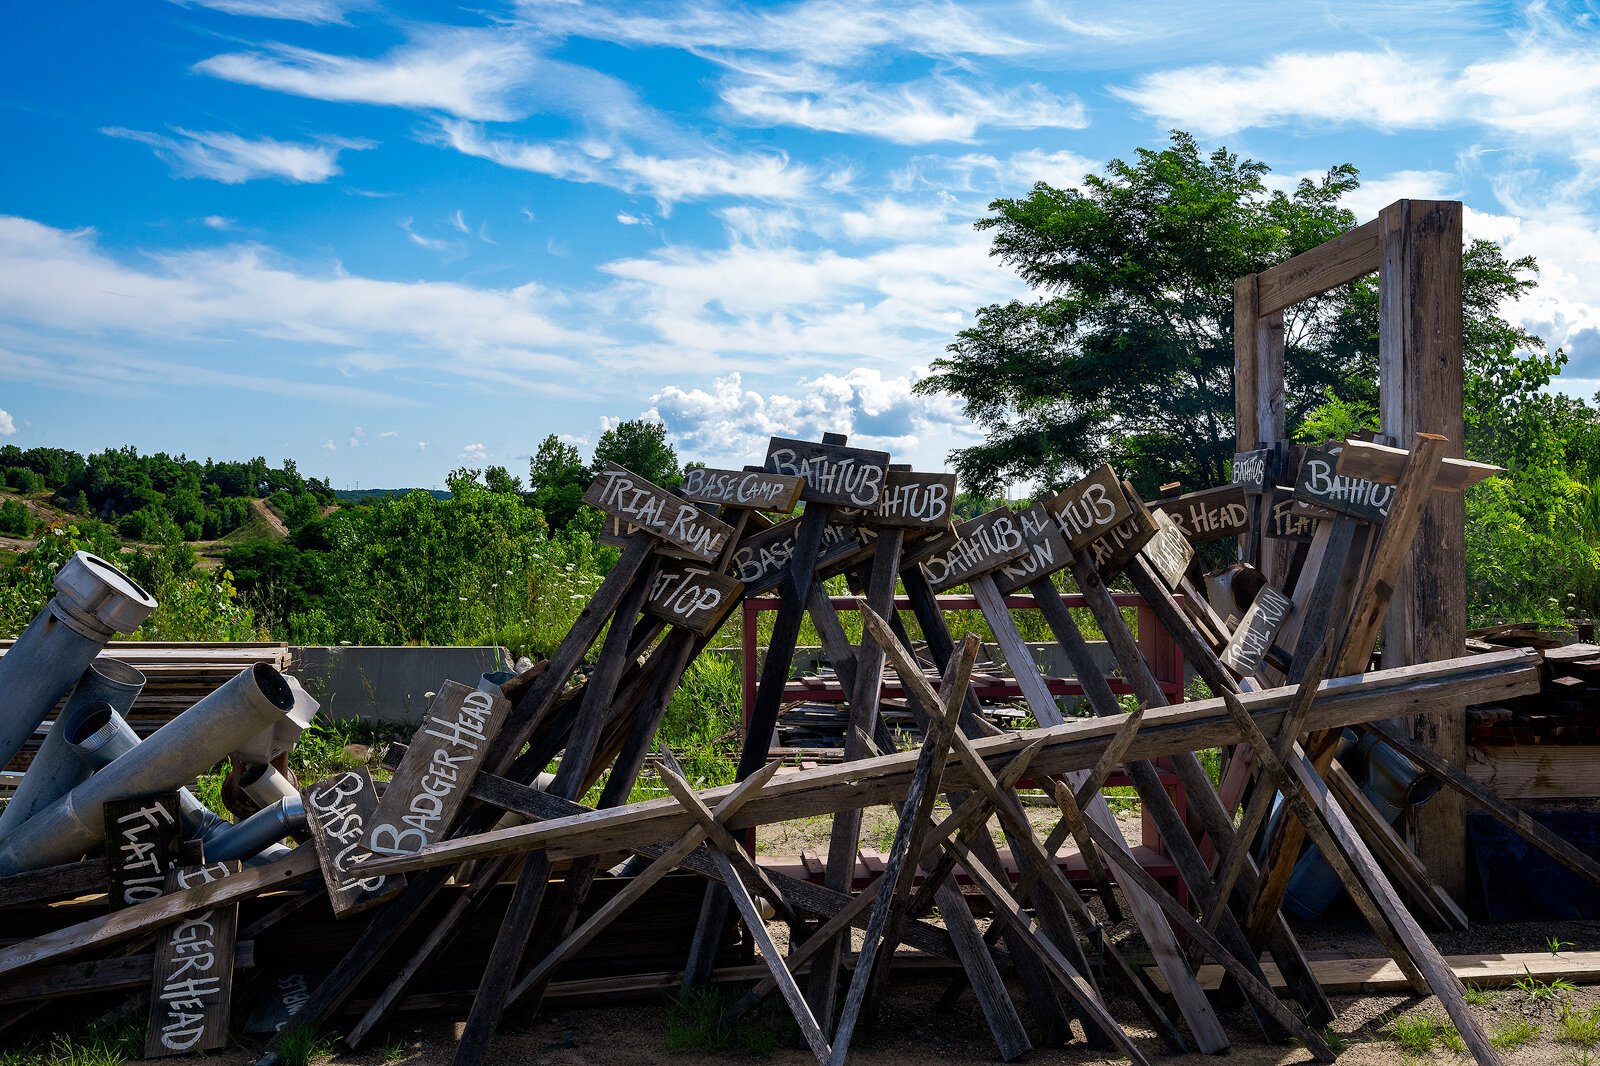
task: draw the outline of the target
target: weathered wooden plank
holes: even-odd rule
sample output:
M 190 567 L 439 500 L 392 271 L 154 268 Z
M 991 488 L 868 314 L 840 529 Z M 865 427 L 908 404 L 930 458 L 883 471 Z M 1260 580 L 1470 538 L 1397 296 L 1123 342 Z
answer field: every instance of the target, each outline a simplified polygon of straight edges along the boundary
M 346 917 L 392 899 L 405 889 L 405 877 L 365 871 L 362 866 L 374 857 L 360 842 L 379 803 L 370 775 L 364 767 L 334 775 L 302 791 L 312 843 L 324 874 L 325 886 L 335 917 Z
M 809 503 L 819 503 L 858 508 L 875 508 L 885 487 L 889 458 L 888 452 L 848 447 L 828 442 L 811 442 L 773 436 L 769 442 L 765 465 L 766 471 L 802 477 L 805 482 L 800 498 Z
M 1344 476 L 1369 480 L 1383 484 L 1395 484 L 1398 480 L 1408 453 L 1405 449 L 1360 440 L 1352 439 L 1345 441 L 1338 460 L 1338 473 Z M 1504 467 L 1456 458 L 1445 457 L 1434 485 L 1435 492 L 1461 492 L 1492 476 L 1506 472 Z
M 1581 985 L 1600 984 L 1600 952 L 1563 952 L 1556 954 L 1541 952 L 1444 956 L 1444 961 L 1458 978 L 1473 988 L 1506 988 L 1530 977 L 1543 982 L 1562 980 Z M 1385 958 L 1328 958 L 1311 960 L 1310 966 L 1320 983 L 1333 995 L 1358 995 L 1409 994 L 1410 981 L 1392 960 Z M 1218 987 L 1224 974 L 1220 966 L 1207 964 L 1197 971 L 1203 987 L 1209 990 Z M 1273 988 L 1283 988 L 1283 978 L 1274 964 L 1264 958 L 1261 963 Z M 1160 987 L 1162 980 L 1153 966 L 1144 971 L 1151 981 Z
M 793 561 L 803 520 L 803 515 L 750 535 L 741 540 L 733 554 L 731 564 L 734 576 L 744 584 L 746 596 L 755 596 L 769 592 L 783 583 Z M 814 556 L 807 566 L 813 570 L 859 552 L 865 544 L 861 531 L 842 526 L 829 524 L 824 526 Z
M 101 857 L 7 876 L 0 879 L 0 908 L 11 907 L 45 900 L 64 899 L 104 892 L 107 886 L 108 862 Z
M 1220 655 L 1223 662 L 1243 676 L 1255 674 L 1274 639 L 1294 606 L 1292 601 L 1267 584 L 1262 587 Z
M 1232 483 L 1248 494 L 1265 492 L 1275 477 L 1275 448 L 1268 446 L 1235 453 L 1233 461 Z
M 657 569 L 643 609 L 655 617 L 697 633 L 708 633 L 717 627 L 725 617 L 730 605 L 743 594 L 743 584 L 738 580 L 716 572 L 710 568 L 687 561 L 663 560 Z
M 1298 511 L 1292 487 L 1284 486 L 1275 486 L 1272 491 L 1264 527 L 1262 531 L 1266 538 L 1310 543 L 1313 539 L 1321 520 L 1314 516 Z
M 1469 746 L 1466 765 L 1462 768 L 1470 778 L 1497 794 L 1516 802 L 1568 799 L 1584 799 L 1600 796 L 1600 755 L 1593 745 L 1541 745 Z
M 1024 539 L 1030 549 L 1028 553 L 1005 562 L 992 573 L 996 587 L 1005 596 L 1021 587 L 1047 577 L 1069 564 L 1071 551 L 1057 523 L 1044 505 L 1040 504 L 1015 515 L 1022 528 Z
M 5 1005 L 50 1000 L 72 995 L 149 988 L 156 956 L 150 953 L 137 954 L 114 954 L 106 958 L 36 967 L 0 983 L 0 1003 Z M 235 945 L 233 965 L 236 971 L 251 969 L 255 966 L 254 942 L 240 939 Z
M 1378 220 L 1373 219 L 1323 244 L 1260 273 L 1258 313 L 1263 315 L 1282 310 L 1379 269 L 1380 261 L 1380 232 Z
M 262 985 L 254 1005 L 244 1024 L 243 1031 L 247 1034 L 263 1035 L 276 1033 L 288 1027 L 309 1000 L 313 989 L 321 978 L 314 973 L 303 971 L 276 974 Z
M 953 520 L 956 491 L 956 475 L 889 469 L 878 505 L 874 509 L 838 508 L 834 516 L 836 521 L 845 525 L 891 526 L 912 529 L 926 529 L 948 527 Z
M 1029 554 L 1029 548 L 1024 539 L 1021 524 L 1008 508 L 1002 507 L 957 525 L 955 531 L 957 538 L 953 544 L 921 560 L 919 565 L 929 584 L 937 592 L 964 583 L 971 577 L 995 569 L 1003 563 Z
M 151 973 L 148 1033 L 144 1053 L 147 1059 L 210 1050 L 225 1046 L 232 997 L 237 902 L 229 902 L 207 911 L 181 919 L 157 936 Z M 166 888 L 174 892 L 217 883 L 238 873 L 241 865 L 237 861 L 171 869 Z
M 109 907 L 116 909 L 159 897 L 168 891 L 168 874 L 179 861 L 179 847 L 182 831 L 178 793 L 176 790 L 108 802 L 104 805 Z
M 1340 449 L 1308 449 L 1302 460 L 1294 492 L 1295 497 L 1315 504 L 1327 510 L 1351 516 L 1373 524 L 1381 524 L 1387 520 L 1396 490 L 1393 485 L 1346 476 L 1338 472 Z
M 1182 583 L 1195 554 L 1192 545 L 1176 522 L 1165 514 L 1157 513 L 1155 517 L 1156 530 L 1152 537 L 1140 550 L 1152 568 L 1162 579 L 1169 589 L 1177 589 Z
M 1135 508 L 1128 518 L 1103 533 L 1100 537 L 1089 543 L 1083 552 L 1091 566 L 1103 576 L 1110 577 L 1122 572 L 1140 553 L 1156 533 L 1157 525 L 1143 509 Z
M 615 463 L 607 463 L 584 495 L 584 502 L 674 545 L 704 562 L 714 562 L 733 533 L 732 528 L 694 504 L 678 497 Z
M 804 479 L 791 475 L 745 470 L 740 471 L 693 467 L 684 471 L 683 490 L 684 498 L 694 502 L 733 507 L 750 508 L 785 514 L 792 512 L 800 499 Z
M 1190 543 L 1197 544 L 1249 532 L 1252 527 L 1245 486 L 1241 484 L 1228 484 L 1153 502 L 1150 506 L 1155 513 L 1164 514 L 1177 524 Z
M 1122 491 L 1119 478 L 1109 465 L 1102 464 L 1044 504 L 1057 522 L 1073 550 L 1080 550 L 1128 519 L 1133 511 Z
M 482 767 L 492 744 L 512 706 L 498 695 L 470 688 L 447 679 L 440 686 L 384 794 L 366 818 L 360 842 L 367 851 L 381 855 L 408 854 L 445 838 L 467 800 L 471 781 Z

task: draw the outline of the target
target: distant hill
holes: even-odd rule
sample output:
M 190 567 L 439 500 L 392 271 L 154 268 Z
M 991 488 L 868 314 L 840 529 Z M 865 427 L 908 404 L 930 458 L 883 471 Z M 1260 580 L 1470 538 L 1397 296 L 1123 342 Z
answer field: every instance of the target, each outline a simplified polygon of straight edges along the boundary
M 439 500 L 451 499 L 451 493 L 447 490 L 407 488 L 372 488 L 370 489 L 333 489 L 336 498 L 342 503 L 355 503 L 371 499 L 379 499 L 403 496 L 414 491 L 422 491 Z

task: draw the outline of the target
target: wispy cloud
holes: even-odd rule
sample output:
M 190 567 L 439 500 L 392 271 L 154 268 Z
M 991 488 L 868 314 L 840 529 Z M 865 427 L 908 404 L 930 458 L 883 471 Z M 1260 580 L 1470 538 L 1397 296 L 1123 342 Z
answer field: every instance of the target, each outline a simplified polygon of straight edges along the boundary
M 235 15 L 324 24 L 344 23 L 347 12 L 369 5 L 365 0 L 173 0 L 185 6 L 199 6 Z
M 511 121 L 528 114 L 528 102 L 517 99 L 539 61 L 527 42 L 517 35 L 486 29 L 434 30 L 422 40 L 373 59 L 334 55 L 275 43 L 260 51 L 225 53 L 196 63 L 195 70 L 229 81 L 321 100 L 395 106 L 441 112 L 461 118 L 488 121 Z
M 489 458 L 486 447 L 483 443 L 470 443 L 463 446 L 457 457 L 458 460 L 481 462 L 485 461 Z
M 275 178 L 298 183 L 322 183 L 342 172 L 337 162 L 340 151 L 371 149 L 376 142 L 341 138 L 325 138 L 313 143 L 284 142 L 268 138 L 252 140 L 228 132 L 199 132 L 178 128 L 172 137 L 138 130 L 110 127 L 101 131 L 107 135 L 146 144 L 181 177 L 211 179 L 227 184 L 239 184 L 262 178 Z

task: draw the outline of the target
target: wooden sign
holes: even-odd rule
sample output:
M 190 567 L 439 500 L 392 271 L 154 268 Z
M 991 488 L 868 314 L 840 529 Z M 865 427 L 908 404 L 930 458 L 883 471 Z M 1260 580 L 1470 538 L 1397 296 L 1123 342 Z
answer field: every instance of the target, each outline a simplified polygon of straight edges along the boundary
M 693 502 L 756 509 L 787 514 L 793 512 L 805 482 L 798 476 L 757 471 L 738 471 L 703 468 L 691 468 L 685 471 L 683 485 L 684 498 Z
M 1183 579 L 1194 557 L 1194 550 L 1191 543 L 1175 520 L 1167 514 L 1158 511 L 1153 514 L 1156 527 L 1155 532 L 1140 551 L 1169 589 L 1176 589 Z
M 922 560 L 919 564 L 934 591 L 938 592 L 965 582 L 974 576 L 996 569 L 1004 563 L 1030 553 L 1024 538 L 1021 524 L 1009 509 L 1002 507 L 956 526 L 954 543 Z
M 1106 577 L 1111 577 L 1126 567 L 1155 534 L 1157 528 L 1152 518 L 1141 509 L 1135 509 L 1126 519 L 1089 544 L 1087 551 L 1089 564 Z
M 1022 527 L 1024 539 L 1030 549 L 1028 553 L 1004 564 L 994 573 L 996 585 L 1002 594 L 1008 594 L 1062 569 L 1070 563 L 1070 549 L 1056 522 L 1043 503 L 1017 514 L 1017 518 Z
M 243 1028 L 246 1034 L 269 1035 L 285 1029 L 308 1001 L 312 990 L 319 985 L 324 975 L 321 971 L 315 972 L 298 971 L 290 973 L 279 974 L 260 982 L 259 992 Z
M 1232 482 L 1247 492 L 1261 493 L 1275 480 L 1275 449 L 1268 447 L 1235 453 L 1232 471 Z
M 1061 528 L 1073 550 L 1081 550 L 1095 540 L 1128 520 L 1133 511 L 1121 488 L 1120 481 L 1110 466 L 1103 464 L 1055 496 L 1046 506 Z
M 1396 490 L 1395 486 L 1337 474 L 1338 450 L 1308 449 L 1302 461 L 1294 493 L 1295 497 L 1332 511 L 1348 515 L 1375 524 L 1384 523 Z
M 382 798 L 368 818 L 359 842 L 370 853 L 384 856 L 411 854 L 444 838 L 466 800 L 468 791 L 511 706 L 503 697 L 444 680 Z
M 697 633 L 709 633 L 724 619 L 728 608 L 739 596 L 744 586 L 740 581 L 689 561 L 663 561 L 658 568 L 648 593 L 644 608 L 647 613 Z
M 742 539 L 734 551 L 731 564 L 735 577 L 744 584 L 746 595 L 755 596 L 770 591 L 783 582 L 790 563 L 799 526 L 799 519 L 791 519 Z M 829 525 L 824 530 L 817 562 L 818 566 L 858 551 L 863 542 L 860 532 L 845 527 Z
M 808 503 L 821 503 L 857 508 L 873 508 L 877 506 L 885 485 L 889 456 L 886 452 L 775 437 L 770 440 L 764 469 L 768 472 L 801 477 L 806 481 L 800 497 Z
M 887 472 L 884 488 L 876 509 L 840 508 L 830 519 L 843 524 L 870 525 L 921 528 L 950 525 L 954 518 L 954 505 L 956 493 L 956 478 L 955 474 L 927 473 L 892 469 Z
M 172 791 L 108 802 L 104 806 L 110 909 L 115 910 L 156 898 L 165 893 L 168 873 L 177 864 L 182 833 L 178 793 Z
M 1220 657 L 1224 663 L 1242 675 L 1254 674 L 1293 607 L 1293 602 L 1270 586 L 1263 586 L 1228 642 Z
M 359 867 L 372 856 L 361 843 L 368 822 L 378 805 L 375 789 L 366 769 L 360 768 L 331 776 L 303 791 L 309 828 L 334 915 L 341 918 L 387 901 L 405 889 L 405 876 L 387 875 L 362 876 Z
M 1151 505 L 1154 512 L 1166 515 L 1173 520 L 1192 545 L 1247 533 L 1251 530 L 1250 510 L 1243 485 L 1229 484 L 1158 501 Z
M 606 513 L 653 534 L 706 562 L 714 561 L 733 531 L 731 527 L 703 511 L 695 504 L 680 498 L 615 463 L 608 463 L 585 494 L 584 501 Z
M 1264 535 L 1270 539 L 1310 542 L 1314 537 L 1320 519 L 1297 509 L 1299 503 L 1293 495 L 1295 489 L 1277 485 L 1273 491 L 1265 522 Z
M 150 993 L 150 1005 L 145 1058 L 149 1059 L 216 1049 L 227 1045 L 233 978 L 237 903 L 232 903 L 181 919 L 157 933 Z M 168 873 L 165 891 L 179 891 L 205 885 L 237 873 L 241 865 L 235 861 L 174 869 Z

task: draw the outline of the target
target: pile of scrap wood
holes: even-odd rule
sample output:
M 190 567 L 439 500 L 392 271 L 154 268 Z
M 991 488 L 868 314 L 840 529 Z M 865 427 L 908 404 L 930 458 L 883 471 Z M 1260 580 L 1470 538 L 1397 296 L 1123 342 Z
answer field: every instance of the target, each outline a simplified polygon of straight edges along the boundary
M 125 852 L 154 855 L 166 890 L 0 948 L 0 1001 L 30 987 L 90 988 L 92 967 L 139 971 L 150 994 L 153 1050 L 170 1034 L 212 1047 L 226 1025 L 232 973 L 244 951 L 330 914 L 358 930 L 320 972 L 271 976 L 291 1002 L 264 1062 L 295 1027 L 318 1027 L 358 1047 L 419 1003 L 466 1015 L 454 1061 L 477 1066 L 509 1011 L 526 1019 L 563 991 L 553 981 L 683 873 L 706 884 L 678 908 L 693 932 L 680 983 L 694 989 L 712 979 L 737 914 L 760 962 L 730 1020 L 778 992 L 819 1062 L 842 1063 L 893 974 L 920 956 L 945 960 L 975 996 L 1002 1060 L 1077 1039 L 1145 1063 L 1147 1051 L 1106 1008 L 1108 986 L 1119 987 L 1166 1048 L 1222 1052 L 1229 1043 L 1199 966 L 1216 964 L 1267 1040 L 1299 1039 L 1323 1061 L 1334 1055 L 1319 1034 L 1333 1011 L 1280 910 L 1303 841 L 1316 845 L 1413 989 L 1435 991 L 1479 1062 L 1497 1061 L 1455 974 L 1418 925 L 1466 920 L 1338 761 L 1345 730 L 1367 732 L 1598 884 L 1600 866 L 1413 740 L 1404 722 L 1415 714 L 1462 716 L 1468 704 L 1514 700 L 1540 684 L 1534 655 L 1516 648 L 1369 671 L 1375 641 L 1431 492 L 1460 490 L 1488 468 L 1442 459 L 1442 439 L 1420 436 L 1410 452 L 1359 444 L 1308 456 L 1282 501 L 1269 456 L 1240 455 L 1235 485 L 1146 504 L 1106 466 L 1024 512 L 1000 509 L 956 523 L 954 477 L 913 472 L 831 434 L 818 443 L 774 438 L 761 469 L 692 469 L 673 491 L 612 465 L 585 498 L 609 516 L 621 555 L 554 655 L 531 669 L 472 688 L 445 683 L 411 742 L 387 753 L 394 776 L 381 793 L 363 770 L 338 775 L 305 788 L 302 844 L 240 868 L 200 848 L 152 851 L 112 841 L 110 856 L 63 867 L 79 879 L 61 891 L 31 851 L 0 837 L 0 855 L 24 873 L 0 881 L 0 903 L 89 892 Z M 780 598 L 733 785 L 696 791 L 655 735 L 683 673 L 742 598 L 778 590 Z M 808 616 L 849 699 L 842 763 L 782 773 L 768 755 L 800 631 Z M 950 633 L 937 594 L 967 586 L 1038 728 L 1002 730 L 984 718 L 972 683 L 978 638 Z M 1297 556 L 1284 586 L 1234 579 L 1221 616 L 1201 590 L 1192 541 L 1227 536 Z M 821 814 L 833 822 L 821 885 L 758 864 L 739 837 L 761 825 Z M 1188 703 L 1169 699 L 1107 584 L 1128 582 L 1215 695 Z M 1007 600 L 1026 592 L 1075 670 L 1091 716 L 1067 720 L 1024 645 Z M 1163 884 L 1141 866 L 1100 792 L 1113 770 L 1131 780 L 1183 885 Z M 852 886 L 863 808 L 889 804 L 899 824 L 881 871 L 861 891 Z M 1156 964 L 1153 978 L 1113 948 L 1091 967 L 1085 940 L 1124 914 L 1135 922 Z M 1070 577 L 1135 699 L 1121 702 L 1057 585 Z M 918 726 L 919 745 L 901 752 L 880 708 L 890 672 Z M 100 833 L 69 856 L 76 861 L 143 801 L 119 789 L 93 793 Z M 824 582 L 839 576 L 855 596 L 864 634 L 853 644 Z M 1054 830 L 1037 833 L 1017 795 L 1042 787 L 1060 808 Z M 651 755 L 668 797 L 628 803 Z M 1195 752 L 1221 746 L 1232 756 L 1215 786 Z M 454 966 L 471 997 L 440 995 L 427 982 Z M 1165 785 L 1170 772 L 1188 799 L 1182 814 Z M 788 950 L 778 948 L 768 922 L 788 926 Z M 1011 854 L 1002 856 L 988 828 L 998 821 Z M 243 927 L 232 916 L 241 901 L 255 906 Z M 1062 874 L 1071 851 L 1084 879 Z M 913 625 L 928 658 L 913 656 Z M 1286 815 L 1268 822 L 1277 795 Z

